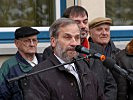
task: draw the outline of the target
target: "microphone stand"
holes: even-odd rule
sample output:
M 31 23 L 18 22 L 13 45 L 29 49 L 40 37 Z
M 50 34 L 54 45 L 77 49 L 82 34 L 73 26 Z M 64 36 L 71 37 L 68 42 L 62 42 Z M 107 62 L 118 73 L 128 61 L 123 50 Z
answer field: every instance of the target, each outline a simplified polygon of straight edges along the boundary
M 133 74 L 133 69 L 127 69 L 128 73 L 129 73 Z
M 72 61 L 65 63 L 61 64 L 51 67 L 37 71 L 30 73 L 26 74 L 16 77 L 6 80 L 10 83 L 14 81 L 16 81 L 20 79 L 28 77 L 39 73 L 47 71 L 51 69 L 55 68 L 69 64 L 74 63 L 76 61 L 82 60 L 88 58 L 89 57 L 90 58 L 92 56 L 88 56 L 80 58 L 76 59 L 73 59 Z

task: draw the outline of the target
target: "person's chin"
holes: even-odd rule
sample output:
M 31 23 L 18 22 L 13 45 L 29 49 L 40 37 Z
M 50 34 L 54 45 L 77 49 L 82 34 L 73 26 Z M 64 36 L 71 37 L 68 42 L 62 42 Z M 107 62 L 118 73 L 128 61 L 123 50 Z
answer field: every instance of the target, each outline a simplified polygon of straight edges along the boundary
M 29 53 L 33 54 L 37 52 L 35 51 L 29 51 Z
M 103 45 L 107 45 L 109 43 L 107 42 L 100 42 L 99 44 Z
M 81 39 L 83 39 L 87 37 L 87 35 L 83 35 L 82 37 L 81 35 Z

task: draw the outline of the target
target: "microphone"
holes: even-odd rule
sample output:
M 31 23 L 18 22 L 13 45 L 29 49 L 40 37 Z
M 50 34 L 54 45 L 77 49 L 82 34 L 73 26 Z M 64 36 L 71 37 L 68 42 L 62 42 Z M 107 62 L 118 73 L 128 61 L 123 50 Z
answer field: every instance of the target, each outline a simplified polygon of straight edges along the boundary
M 107 58 L 103 61 L 103 65 L 111 70 L 114 70 L 115 71 L 125 78 L 133 82 L 133 77 L 129 76 L 129 75 L 128 71 L 127 71 L 116 64 L 115 60 L 112 59 L 108 57 L 105 57 Z
M 96 51 L 89 49 L 85 48 L 84 46 L 78 45 L 75 47 L 75 51 L 77 51 L 77 52 L 89 55 L 94 56 L 92 57 L 97 58 L 101 60 L 102 61 L 104 61 L 106 57 L 103 55 L 99 53 L 96 53 Z

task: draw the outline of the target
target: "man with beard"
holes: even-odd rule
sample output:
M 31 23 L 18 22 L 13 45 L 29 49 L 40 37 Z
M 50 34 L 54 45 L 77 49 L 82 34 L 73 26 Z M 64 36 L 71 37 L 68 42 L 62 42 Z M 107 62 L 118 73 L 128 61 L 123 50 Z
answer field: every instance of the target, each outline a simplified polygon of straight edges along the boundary
M 88 26 L 88 17 L 89 17 L 87 12 L 83 7 L 79 6 L 72 6 L 68 8 L 64 11 L 63 17 L 72 19 L 73 20 L 77 23 L 80 28 L 81 32 L 80 31 L 81 45 L 89 49 L 92 49 L 98 52 L 99 53 L 103 54 L 103 50 L 101 46 L 95 43 L 89 43 L 87 37 L 89 29 Z M 112 75 L 106 68 L 99 59 L 92 58 L 91 57 L 88 61 L 89 66 L 88 67 L 94 72 L 97 77 L 101 88 L 105 95 L 106 99 L 107 100 L 116 100 L 117 88 L 117 86 L 114 79 Z M 49 56 L 52 51 L 53 51 L 51 46 L 50 46 L 44 50 L 43 54 L 43 58 L 45 59 Z
M 96 79 L 93 74 L 88 68 L 88 67 L 87 63 L 83 60 L 78 60 L 79 61 L 74 60 L 75 61 L 71 63 L 63 66 L 64 65 L 54 68 L 53 68 L 44 72 L 39 73 L 31 77 L 30 76 L 30 81 L 25 97 L 26 100 L 104 100 L 104 95 L 100 90 L 100 88 Z M 80 44 L 80 29 L 77 24 L 73 20 L 66 18 L 60 18 L 53 23 L 50 28 L 50 33 L 51 45 L 53 49 L 53 53 L 43 62 L 36 66 L 37 67 L 33 70 L 36 71 L 49 68 L 50 68 L 57 65 L 73 61 L 73 57 L 75 59 L 79 59 L 78 55 L 80 55 L 75 51 L 75 47 Z
M 87 48 L 90 48 L 90 45 L 87 38 L 89 29 L 88 26 L 88 13 L 87 12 L 83 7 L 79 6 L 72 6 L 68 8 L 64 11 L 64 13 L 62 17 L 69 18 L 73 19 L 79 26 L 81 30 L 81 36 L 80 34 L 81 40 L 81 44 Z M 49 56 L 52 51 L 52 47 L 50 46 L 46 48 L 45 49 L 43 53 L 43 58 L 44 60 Z

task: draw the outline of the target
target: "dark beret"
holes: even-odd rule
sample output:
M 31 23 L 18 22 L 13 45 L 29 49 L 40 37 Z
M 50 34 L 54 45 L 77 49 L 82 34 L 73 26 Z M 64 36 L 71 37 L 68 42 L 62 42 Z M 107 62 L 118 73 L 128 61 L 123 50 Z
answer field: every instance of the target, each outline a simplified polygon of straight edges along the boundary
M 17 29 L 16 28 L 15 35 L 15 39 L 17 39 L 27 37 L 34 35 L 36 35 L 40 33 L 39 31 L 30 27 L 21 27 Z
M 93 19 L 89 24 L 89 28 L 91 29 L 102 24 L 107 24 L 111 25 L 112 23 L 112 19 L 109 18 L 100 17 Z

